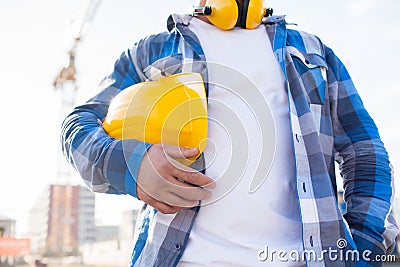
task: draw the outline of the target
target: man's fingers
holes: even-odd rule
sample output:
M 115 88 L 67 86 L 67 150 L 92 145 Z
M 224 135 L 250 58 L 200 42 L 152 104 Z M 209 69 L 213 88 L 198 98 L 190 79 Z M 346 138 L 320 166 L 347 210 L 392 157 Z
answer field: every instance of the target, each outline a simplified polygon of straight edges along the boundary
M 171 206 L 162 202 L 155 200 L 150 203 L 147 203 L 151 206 L 160 212 L 164 214 L 174 214 L 178 212 L 179 210 L 184 209 L 181 207 Z
M 139 171 L 137 183 L 137 195 L 139 199 L 163 213 L 169 214 L 174 213 L 183 208 L 193 207 L 198 205 L 199 201 L 211 198 L 211 192 L 202 187 L 214 188 L 215 184 L 213 180 L 201 173 L 174 160 L 174 158 L 183 158 L 196 156 L 199 149 L 191 149 L 168 145 L 156 144 L 149 149 L 146 154 L 148 156 L 143 158 Z
M 173 206 L 169 205 L 158 200 L 154 198 L 145 192 L 142 188 L 138 187 L 137 190 L 138 196 L 140 200 L 151 206 L 157 210 L 164 214 L 172 214 L 176 213 L 184 207 Z M 140 198 L 139 196 L 140 193 Z
M 163 149 L 166 154 L 171 157 L 177 159 L 191 158 L 195 156 L 199 153 L 199 149 L 197 148 L 188 148 L 170 145 L 164 144 L 162 144 Z
M 212 193 L 206 189 L 204 189 L 200 187 L 178 187 L 172 192 L 177 195 L 181 198 L 190 201 L 198 202 L 200 200 L 206 200 L 211 198 L 212 197 Z
M 174 177 L 184 181 L 190 184 L 203 187 L 210 189 L 215 189 L 216 185 L 214 180 L 198 171 L 195 170 L 189 167 L 187 167 L 183 165 L 175 166 L 175 168 L 172 168 L 170 174 Z
M 209 199 L 212 197 L 212 193 L 208 190 L 203 188 L 203 187 L 194 186 L 187 183 L 182 182 L 174 177 L 170 177 L 165 178 L 169 183 L 170 184 L 166 187 L 171 193 L 176 195 L 181 198 L 188 201 L 192 201 L 197 203 L 200 200 L 204 200 Z M 189 206 L 194 206 L 196 205 L 189 204 Z
M 183 198 L 182 197 L 171 192 L 168 196 L 165 201 L 166 203 L 167 204 L 174 207 L 178 206 L 179 207 L 186 208 L 190 208 L 198 205 L 199 204 L 199 200 L 190 200 Z

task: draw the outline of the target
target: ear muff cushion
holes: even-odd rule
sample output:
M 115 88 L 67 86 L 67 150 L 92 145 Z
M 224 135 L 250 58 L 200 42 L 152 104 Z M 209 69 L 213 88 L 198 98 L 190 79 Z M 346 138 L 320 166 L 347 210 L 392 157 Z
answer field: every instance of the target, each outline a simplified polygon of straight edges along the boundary
M 239 8 L 237 0 L 207 0 L 206 5 L 212 7 L 212 12 L 210 16 L 208 16 L 208 20 L 214 25 L 220 29 L 227 30 L 231 29 L 237 24 L 239 15 Z
M 258 26 L 262 21 L 263 16 L 265 11 L 264 4 L 263 0 L 245 0 L 244 3 L 243 12 L 246 11 L 246 20 L 242 22 L 244 23 L 242 25 L 248 29 L 252 29 Z

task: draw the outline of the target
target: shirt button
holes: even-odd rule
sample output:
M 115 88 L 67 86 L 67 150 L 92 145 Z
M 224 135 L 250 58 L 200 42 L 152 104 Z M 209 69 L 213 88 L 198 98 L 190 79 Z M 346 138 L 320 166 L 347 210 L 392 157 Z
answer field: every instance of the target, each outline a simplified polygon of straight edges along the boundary
M 180 250 L 181 248 L 181 244 L 179 243 L 175 243 L 174 246 L 176 250 Z

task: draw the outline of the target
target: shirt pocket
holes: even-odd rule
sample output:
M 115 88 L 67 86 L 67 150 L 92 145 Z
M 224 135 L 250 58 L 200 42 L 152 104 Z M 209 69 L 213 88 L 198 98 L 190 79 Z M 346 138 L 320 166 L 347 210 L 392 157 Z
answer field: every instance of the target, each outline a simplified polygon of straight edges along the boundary
M 302 84 L 306 94 L 307 100 L 310 104 L 314 104 L 323 105 L 325 101 L 325 92 L 327 88 L 327 64 L 323 56 L 315 53 L 304 53 L 294 47 L 289 47 L 287 48 L 293 61 L 294 66 L 299 74 Z
M 151 64 L 143 69 L 143 72 L 147 79 L 147 81 L 156 81 L 160 79 L 161 77 L 165 77 L 178 73 L 182 72 L 182 65 L 183 57 L 181 53 L 178 53 L 161 58 L 155 61 Z

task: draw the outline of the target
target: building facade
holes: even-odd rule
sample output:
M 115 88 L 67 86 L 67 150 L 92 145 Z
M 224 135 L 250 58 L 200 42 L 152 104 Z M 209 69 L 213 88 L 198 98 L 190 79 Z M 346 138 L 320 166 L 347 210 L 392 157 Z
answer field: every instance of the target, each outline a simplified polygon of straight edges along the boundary
M 97 226 L 97 234 L 98 238 L 97 242 L 84 244 L 80 248 L 83 263 L 88 266 L 99 266 L 122 267 L 129 266 L 130 257 L 132 252 L 134 231 L 138 210 L 128 210 L 122 213 L 120 225 L 118 226 Z
M 0 215 L 0 238 L 3 237 L 14 237 L 15 233 L 15 220 L 8 218 L 4 216 Z
M 32 251 L 47 256 L 73 256 L 79 254 L 79 245 L 95 241 L 95 195 L 84 187 L 69 185 L 50 185 L 44 191 L 35 204 L 30 215 L 30 228 L 29 232 L 32 242 Z

